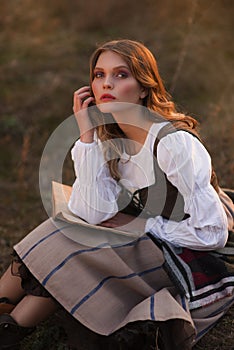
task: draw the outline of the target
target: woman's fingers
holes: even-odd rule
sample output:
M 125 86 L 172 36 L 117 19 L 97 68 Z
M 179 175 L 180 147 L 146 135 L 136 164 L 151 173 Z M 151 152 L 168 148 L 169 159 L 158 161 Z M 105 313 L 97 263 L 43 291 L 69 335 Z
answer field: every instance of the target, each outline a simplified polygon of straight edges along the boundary
M 90 87 L 88 86 L 84 86 L 86 87 L 83 87 L 74 92 L 73 103 L 73 110 L 75 114 L 81 110 L 87 108 L 89 104 L 93 101 L 94 101 L 94 97 L 90 96 Z
M 92 101 L 94 101 L 94 97 L 91 96 L 90 92 L 90 88 L 89 86 L 85 86 L 81 88 L 74 92 L 73 101 L 73 111 L 80 130 L 80 139 L 82 142 L 86 142 L 88 143 L 93 142 L 94 130 L 92 122 L 90 119 L 87 108 Z

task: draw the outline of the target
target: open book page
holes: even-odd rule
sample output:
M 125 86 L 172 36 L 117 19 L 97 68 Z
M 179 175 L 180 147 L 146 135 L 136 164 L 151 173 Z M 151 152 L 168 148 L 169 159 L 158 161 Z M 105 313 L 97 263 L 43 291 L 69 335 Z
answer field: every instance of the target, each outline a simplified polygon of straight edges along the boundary
M 85 228 L 93 229 L 99 231 L 104 231 L 118 234 L 123 235 L 130 237 L 137 238 L 143 233 L 141 232 L 129 232 L 117 229 L 105 227 L 94 225 L 88 223 L 71 212 L 68 207 L 68 203 L 71 193 L 73 187 L 66 185 L 53 181 L 52 182 L 52 195 L 53 215 L 53 219 L 57 219 L 73 224 L 81 225 Z

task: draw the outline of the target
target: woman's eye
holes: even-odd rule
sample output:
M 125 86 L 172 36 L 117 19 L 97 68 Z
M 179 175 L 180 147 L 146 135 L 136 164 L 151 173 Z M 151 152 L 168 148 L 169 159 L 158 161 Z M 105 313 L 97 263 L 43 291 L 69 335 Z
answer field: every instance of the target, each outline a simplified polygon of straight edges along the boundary
M 95 78 L 99 78 L 103 77 L 103 73 L 101 72 L 95 72 L 94 75 Z
M 122 78 L 127 78 L 128 76 L 129 75 L 125 72 L 118 72 L 117 75 L 117 77 Z
M 119 72 L 116 72 L 114 75 L 115 77 L 120 78 L 126 78 L 128 77 L 128 73 L 126 72 L 122 72 L 123 71 Z M 94 73 L 94 78 L 103 78 L 105 74 L 103 73 L 105 72 L 97 71 L 95 72 Z

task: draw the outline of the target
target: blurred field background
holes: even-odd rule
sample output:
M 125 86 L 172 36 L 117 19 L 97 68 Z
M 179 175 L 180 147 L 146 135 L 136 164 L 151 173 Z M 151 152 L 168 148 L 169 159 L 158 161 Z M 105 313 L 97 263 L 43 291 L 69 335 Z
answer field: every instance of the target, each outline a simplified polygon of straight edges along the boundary
M 234 18 L 234 2 L 232 0 L 147 0 L 139 2 L 133 0 L 0 0 L 0 275 L 10 262 L 11 246 L 47 217 L 41 202 L 38 183 L 38 167 L 45 143 L 53 131 L 64 120 L 72 114 L 72 95 L 74 90 L 88 83 L 88 59 L 98 43 L 117 38 L 130 38 L 144 42 L 153 51 L 158 61 L 159 69 L 167 88 L 172 95 L 179 109 L 197 118 L 201 124 L 201 133 L 206 146 L 213 158 L 213 162 L 222 187 L 234 187 L 233 134 L 234 135 L 233 109 L 234 110 L 234 80 L 233 18 Z M 219 325 L 202 340 L 195 349 L 233 349 L 233 308 Z M 54 343 L 51 334 L 41 332 L 48 346 L 48 338 L 52 339 L 52 343 L 47 347 L 45 345 L 25 345 L 24 349 L 68 349 L 63 345 L 59 332 Z M 71 184 L 73 178 L 72 164 L 68 158 L 64 169 L 64 181 Z M 48 328 L 53 330 L 53 321 Z

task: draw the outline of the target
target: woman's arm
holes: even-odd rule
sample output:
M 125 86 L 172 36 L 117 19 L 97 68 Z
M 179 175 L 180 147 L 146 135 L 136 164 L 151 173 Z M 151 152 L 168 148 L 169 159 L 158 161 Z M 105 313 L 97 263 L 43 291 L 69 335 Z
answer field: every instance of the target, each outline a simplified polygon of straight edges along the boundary
M 80 140 L 77 141 L 71 152 L 75 171 L 76 179 L 73 185 L 72 192 L 68 205 L 69 209 L 75 214 L 92 224 L 98 224 L 104 220 L 107 220 L 116 214 L 118 210 L 116 200 L 120 189 L 114 179 L 110 176 L 108 167 L 104 160 L 101 145 L 95 141 L 95 129 L 92 124 L 88 111 L 89 104 L 95 101 L 91 95 L 89 86 L 85 86 L 75 91 L 73 99 L 73 111 L 80 130 Z
M 76 179 L 73 185 L 72 192 L 68 205 L 69 209 L 75 214 L 92 224 L 98 224 L 103 221 L 107 220 L 112 217 L 118 212 L 117 199 L 120 189 L 115 180 L 110 176 L 109 169 L 106 163 L 102 152 L 101 145 L 94 141 L 91 143 L 85 143 L 78 140 L 73 148 L 71 153 L 74 164 Z
M 177 188 L 184 198 L 185 206 L 184 211 L 191 216 L 180 222 L 165 219 L 160 216 L 148 220 L 146 226 L 146 230 L 150 231 L 158 237 L 166 240 L 178 246 L 182 246 L 198 250 L 209 250 L 219 248 L 224 246 L 226 242 L 228 234 L 227 223 L 227 218 L 221 202 L 217 193 L 210 183 L 211 169 L 211 162 L 209 154 L 201 143 L 194 137 L 190 134 L 184 131 L 179 131 L 163 138 L 158 144 L 157 153 L 158 164 L 167 176 L 168 180 Z

